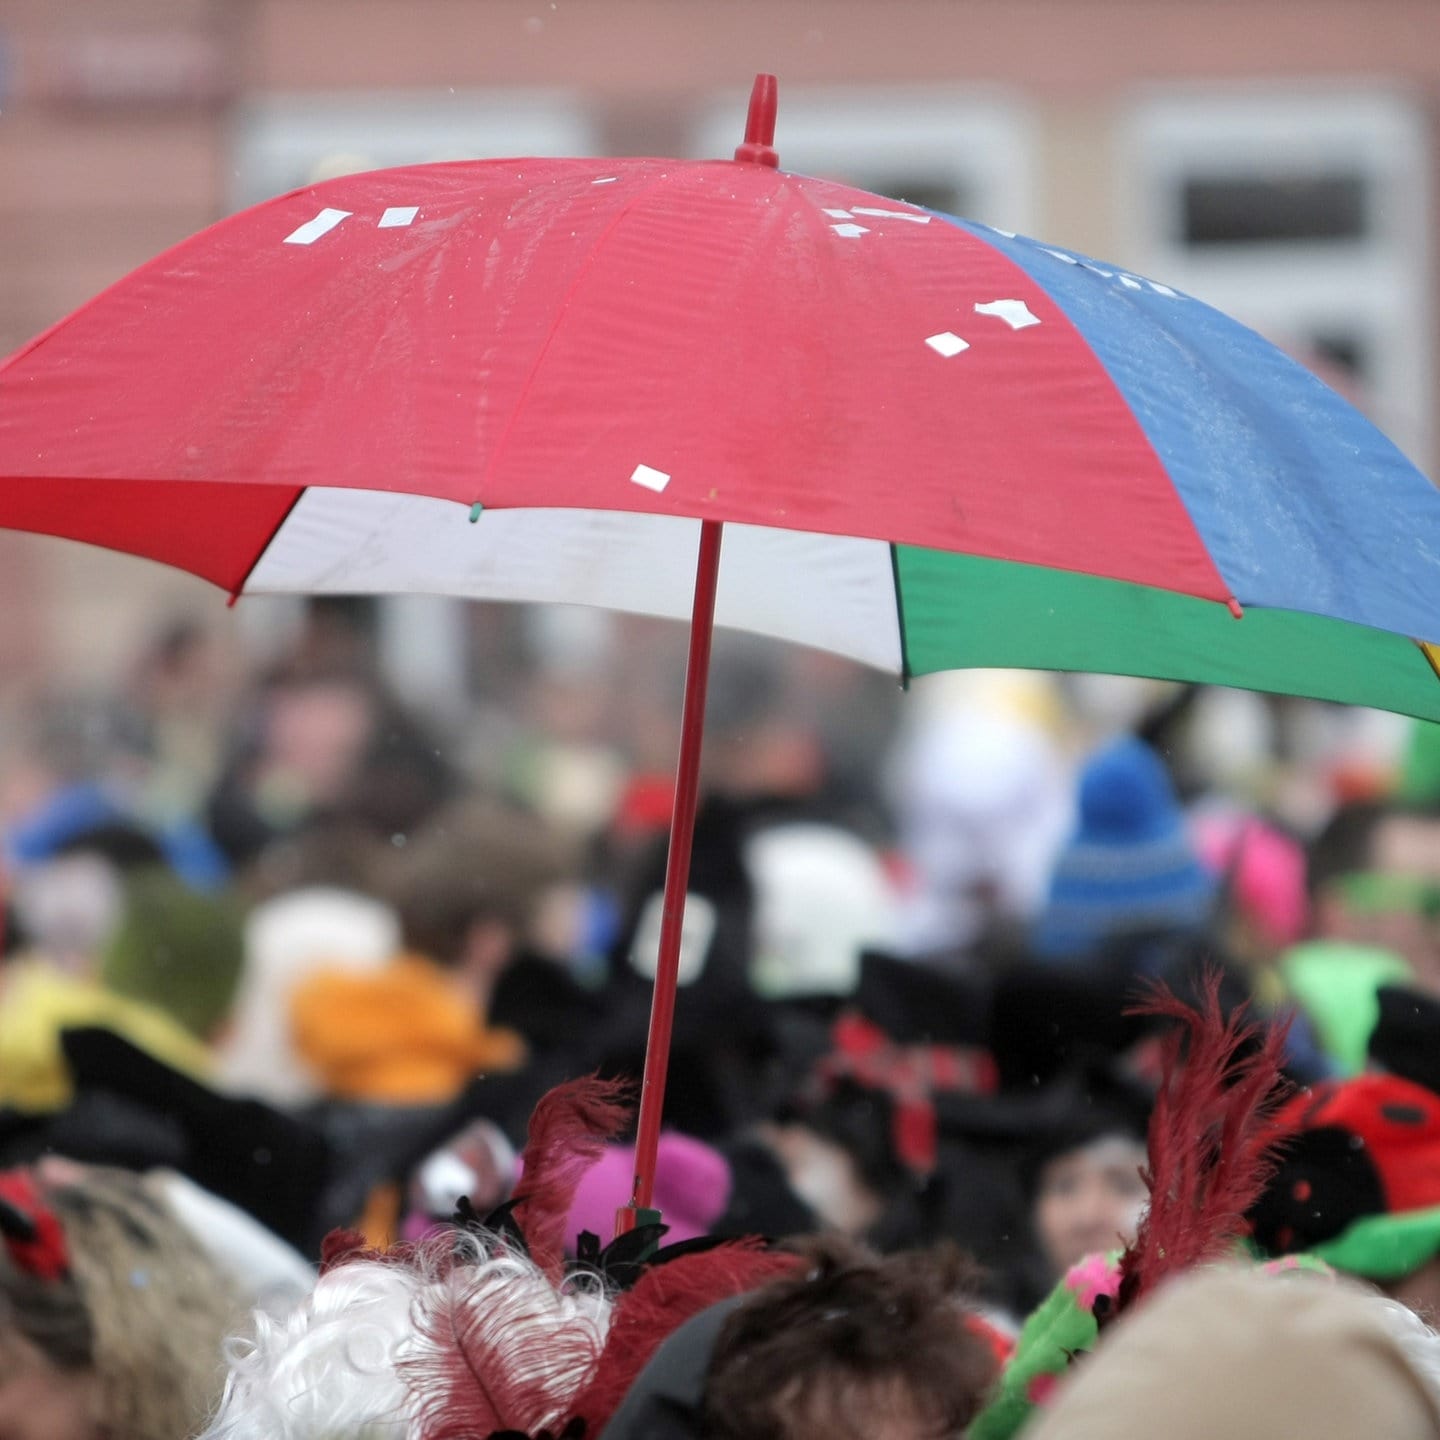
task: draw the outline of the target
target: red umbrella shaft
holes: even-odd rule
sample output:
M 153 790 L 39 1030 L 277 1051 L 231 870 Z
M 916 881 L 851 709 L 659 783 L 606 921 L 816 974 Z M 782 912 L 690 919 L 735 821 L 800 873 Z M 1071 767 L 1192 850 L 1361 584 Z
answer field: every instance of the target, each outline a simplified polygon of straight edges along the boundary
M 651 1207 L 672 1030 L 683 922 L 699 788 L 699 773 L 722 531 L 721 521 L 706 521 L 702 523 L 696 575 L 680 743 L 665 882 L 658 960 L 654 983 L 637 1134 L 634 1185 L 630 1209 L 621 1213 L 619 1228 L 634 1225 L 634 1211 Z

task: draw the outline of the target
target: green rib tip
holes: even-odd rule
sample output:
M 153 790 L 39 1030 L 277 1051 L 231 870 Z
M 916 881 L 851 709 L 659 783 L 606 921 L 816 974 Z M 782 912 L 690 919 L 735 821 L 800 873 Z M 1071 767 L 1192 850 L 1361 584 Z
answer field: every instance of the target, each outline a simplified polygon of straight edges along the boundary
M 469 515 L 469 522 L 474 525 L 479 519 L 483 511 L 483 506 L 482 502 L 476 501 L 471 507 Z

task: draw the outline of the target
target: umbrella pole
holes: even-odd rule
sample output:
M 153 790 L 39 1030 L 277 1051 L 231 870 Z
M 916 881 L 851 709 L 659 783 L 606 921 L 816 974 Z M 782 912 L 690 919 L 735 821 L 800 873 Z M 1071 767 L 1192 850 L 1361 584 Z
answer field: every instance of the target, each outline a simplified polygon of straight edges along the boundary
M 722 533 L 721 521 L 702 521 L 699 545 L 679 750 L 666 871 L 658 959 L 654 982 L 637 1132 L 634 1184 L 630 1203 L 617 1213 L 617 1234 L 633 1229 L 652 1205 L 656 1163 L 672 1031 L 684 913 L 699 789 L 699 772 Z

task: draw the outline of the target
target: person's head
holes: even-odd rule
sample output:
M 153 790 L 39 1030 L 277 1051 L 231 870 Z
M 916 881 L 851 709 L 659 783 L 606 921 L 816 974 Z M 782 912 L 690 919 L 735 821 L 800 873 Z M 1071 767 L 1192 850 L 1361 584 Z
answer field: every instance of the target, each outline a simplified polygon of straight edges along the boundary
M 483 979 L 494 977 L 523 943 L 546 892 L 573 872 L 577 860 L 568 841 L 536 816 L 515 808 L 477 800 L 460 802 L 434 815 L 398 856 L 392 885 L 405 947 L 440 964 Z
M 100 965 L 100 980 L 110 990 L 165 1012 L 199 1039 L 212 1040 L 228 1017 L 245 958 L 241 909 L 228 895 L 197 892 L 164 867 L 152 866 L 134 872 L 126 881 L 123 911 Z
M 742 1303 L 726 1321 L 711 1356 L 703 1393 L 703 1433 L 712 1440 L 838 1440 L 848 1436 L 894 1440 L 946 1440 L 964 1433 L 996 1375 L 996 1357 L 968 1307 L 971 1267 L 951 1248 L 881 1258 L 827 1241 L 814 1247 L 809 1264 L 795 1276 L 773 1282 Z
M 1150 1099 L 1142 1087 L 1098 1069 L 1064 1077 L 1041 1102 L 1052 1106 L 1019 1167 L 1028 1201 L 1033 1238 L 1052 1279 L 1090 1255 L 1132 1243 L 1150 1196 L 1140 1173 L 1147 1163 L 1146 1136 Z
M 756 636 L 727 634 L 718 638 L 713 654 L 706 719 L 707 730 L 703 773 L 707 788 L 739 800 L 779 796 L 802 798 L 816 794 L 825 779 L 825 759 L 811 699 L 796 686 L 794 667 L 781 646 Z
M 1073 1370 L 1037 1421 L 1024 1432 L 1028 1440 L 1146 1440 L 1161 1434 L 1172 1440 L 1266 1440 L 1275 1435 L 1304 1435 L 1310 1440 L 1351 1440 L 1360 1436 L 1383 1436 L 1390 1440 L 1435 1440 L 1440 1434 L 1440 1339 L 1395 1302 L 1316 1275 L 1266 1276 L 1252 1270 L 1208 1267 L 1178 1278 L 1103 1338 L 1094 1354 Z
M 573 1401 L 594 1370 L 610 1326 L 612 1299 L 596 1275 L 579 1274 L 556 1283 L 529 1256 L 492 1238 L 457 1229 L 406 1250 L 332 1255 L 309 1297 L 276 1322 L 257 1313 L 245 1338 L 232 1347 L 223 1401 L 203 1432 L 202 1440 L 394 1440 L 425 1434 L 560 1433 Z
M 1199 817 L 1193 828 L 1199 852 L 1206 866 L 1219 877 L 1225 897 L 1224 934 L 1230 948 L 1248 963 L 1268 963 L 1303 937 L 1308 924 L 1305 853 L 1299 842 L 1271 823 L 1241 811 L 1216 810 Z
M 38 1170 L 0 1172 L 0 1423 L 2 1440 L 172 1440 L 195 1432 L 219 1396 L 223 1374 L 221 1343 L 239 1305 L 230 1286 L 152 1184 L 135 1175 L 47 1161 Z
M 1314 841 L 1307 856 L 1307 876 L 1315 936 L 1390 950 L 1409 963 L 1417 983 L 1428 989 L 1440 988 L 1440 816 L 1366 801 L 1342 807 Z
M 1079 778 L 1076 828 L 1055 862 L 1045 904 L 1030 939 L 1037 954 L 1058 961 L 1091 960 L 1129 942 L 1193 934 L 1208 925 L 1215 907 L 1216 880 L 1202 865 L 1187 831 L 1172 779 L 1156 752 L 1137 738 L 1125 737 L 1102 748 L 1088 760 Z
M 1032 1224 L 1040 1250 L 1053 1275 L 1058 1275 L 1090 1254 L 1132 1242 L 1148 1201 L 1148 1192 L 1140 1174 L 1147 1158 L 1143 1140 L 1132 1134 L 1114 1131 L 1052 1156 L 1038 1169 L 1031 1211 Z

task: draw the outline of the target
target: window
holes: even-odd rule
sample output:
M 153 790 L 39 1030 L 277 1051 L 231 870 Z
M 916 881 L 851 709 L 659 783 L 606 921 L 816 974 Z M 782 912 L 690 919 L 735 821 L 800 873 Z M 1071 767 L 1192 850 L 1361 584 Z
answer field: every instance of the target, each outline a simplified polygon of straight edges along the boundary
M 1126 258 L 1136 269 L 1188 291 L 1260 330 L 1354 400 L 1418 463 L 1432 463 L 1434 375 L 1429 344 L 1431 305 L 1426 229 L 1429 211 L 1426 130 L 1420 110 L 1401 94 L 1379 91 L 1274 90 L 1262 96 L 1246 90 L 1217 90 L 1139 99 L 1126 117 L 1122 224 L 1131 244 Z
M 789 88 L 781 91 L 776 143 L 783 169 L 842 181 L 893 198 L 1019 231 L 1028 231 L 1033 210 L 1032 142 L 1029 122 L 1023 108 L 1005 97 L 987 93 L 920 90 L 882 90 L 857 86 L 817 89 Z M 743 137 L 746 97 L 738 92 L 710 105 L 694 127 L 691 155 L 706 158 L 728 158 Z

